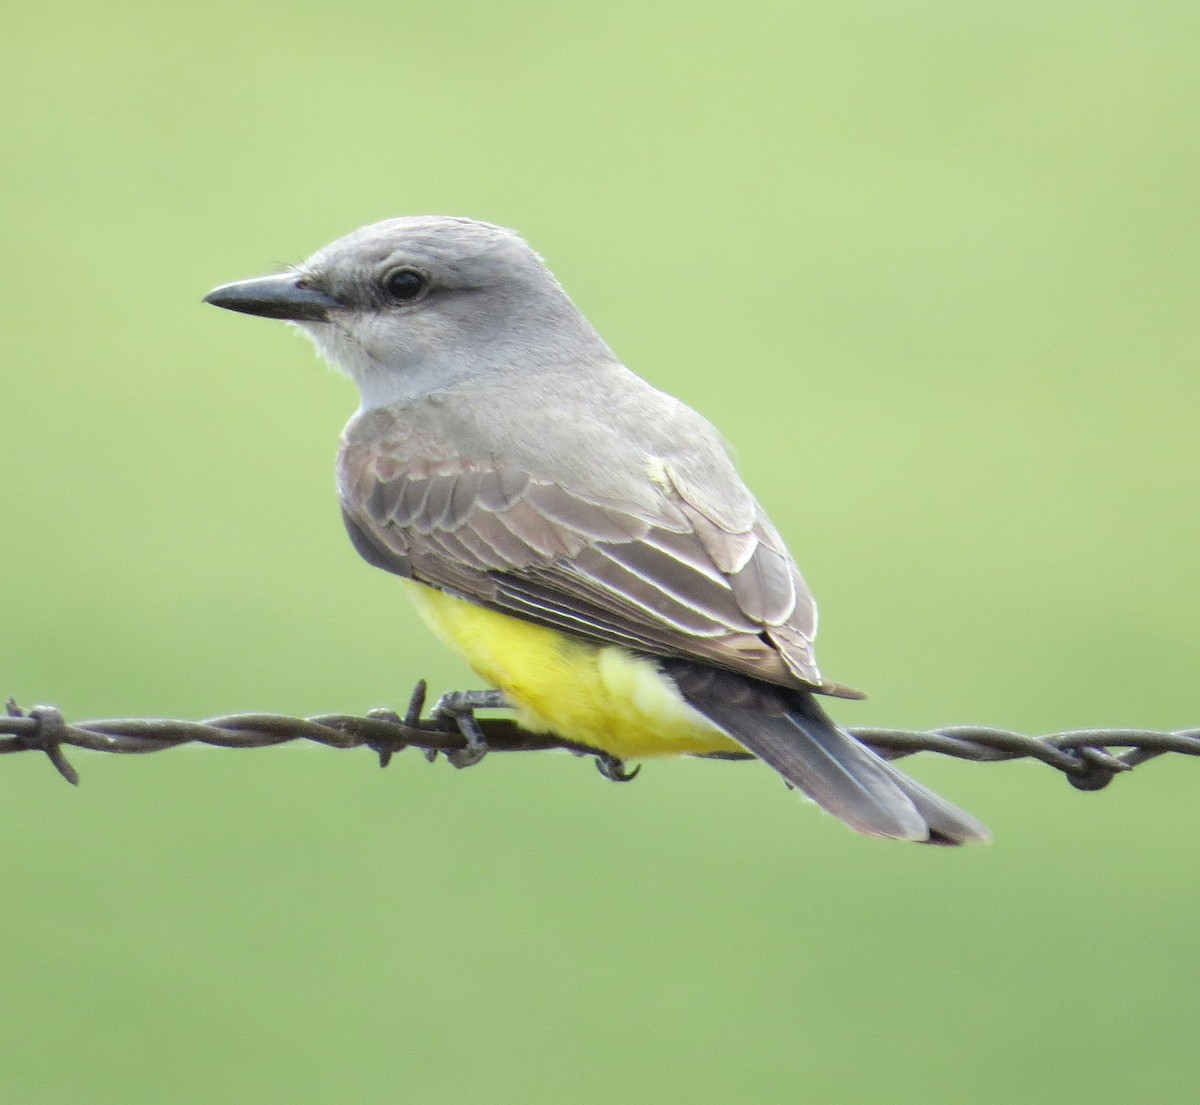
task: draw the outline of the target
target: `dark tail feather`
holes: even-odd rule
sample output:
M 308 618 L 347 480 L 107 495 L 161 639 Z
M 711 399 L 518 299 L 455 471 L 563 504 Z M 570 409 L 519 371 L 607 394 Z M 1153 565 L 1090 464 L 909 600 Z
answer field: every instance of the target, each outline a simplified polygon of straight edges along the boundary
M 827 811 L 864 834 L 947 846 L 991 839 L 988 830 L 979 821 L 912 780 L 838 727 L 823 711 L 811 693 L 763 683 L 737 674 L 685 661 L 665 660 L 661 665 L 674 680 L 686 701 L 734 740 L 761 759 Z

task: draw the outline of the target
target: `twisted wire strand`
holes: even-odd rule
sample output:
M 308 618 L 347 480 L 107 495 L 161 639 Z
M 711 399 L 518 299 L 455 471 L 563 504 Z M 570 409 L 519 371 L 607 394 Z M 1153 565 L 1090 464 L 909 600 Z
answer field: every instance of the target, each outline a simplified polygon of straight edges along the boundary
M 462 719 L 435 712 L 424 718 L 425 681 L 418 684 L 403 717 L 391 710 L 374 710 L 364 716 L 332 714 L 301 718 L 265 713 L 232 714 L 199 721 L 147 718 L 103 719 L 68 723 L 55 707 L 42 705 L 23 711 L 10 697 L 6 716 L 0 716 L 0 754 L 41 751 L 68 782 L 78 784 L 80 777 L 63 753 L 64 746 L 118 754 L 143 754 L 196 743 L 225 748 L 262 748 L 301 739 L 338 749 L 369 748 L 385 767 L 394 754 L 410 747 L 422 750 L 430 760 L 443 753 L 451 762 L 471 744 Z M 1059 771 L 1079 790 L 1100 790 L 1116 776 L 1167 752 L 1200 757 L 1200 729 L 1161 731 L 1137 729 L 1082 729 L 1035 737 L 984 726 L 955 726 L 923 731 L 888 728 L 852 728 L 847 731 L 887 759 L 897 759 L 923 750 L 977 763 L 1033 759 Z M 625 772 L 621 763 L 590 748 L 521 729 L 512 719 L 470 717 L 491 752 L 565 749 L 578 755 L 595 757 L 603 775 L 615 781 L 628 781 L 636 772 Z M 733 752 L 718 758 L 748 759 Z

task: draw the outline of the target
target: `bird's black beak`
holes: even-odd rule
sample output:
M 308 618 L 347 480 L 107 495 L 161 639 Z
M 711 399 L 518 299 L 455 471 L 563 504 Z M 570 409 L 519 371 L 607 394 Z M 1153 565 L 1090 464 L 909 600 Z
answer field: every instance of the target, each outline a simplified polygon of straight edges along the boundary
M 264 317 L 301 322 L 328 321 L 330 311 L 343 306 L 335 298 L 304 283 L 303 279 L 292 272 L 244 280 L 220 286 L 205 296 L 204 302 L 226 309 Z

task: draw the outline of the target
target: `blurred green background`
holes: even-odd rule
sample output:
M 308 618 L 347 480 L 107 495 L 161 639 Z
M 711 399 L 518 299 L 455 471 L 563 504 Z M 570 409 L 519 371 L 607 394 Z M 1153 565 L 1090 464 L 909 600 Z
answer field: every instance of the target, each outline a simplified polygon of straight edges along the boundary
M 356 399 L 286 328 L 200 306 L 212 285 L 273 269 L 364 223 L 405 212 L 469 214 L 520 229 L 627 363 L 717 420 L 822 601 L 825 672 L 873 693 L 869 702 L 833 704 L 847 723 L 914 726 L 979 721 L 1039 733 L 1070 726 L 1196 726 L 1200 234 L 1200 11 L 1194 4 L 901 2 L 692 4 L 212 3 L 167 6 L 116 1 L 8 7 L 0 20 L 3 372 L 0 693 L 57 704 L 71 717 L 346 711 L 402 701 L 420 674 L 441 690 L 475 682 L 420 627 L 392 580 L 360 563 L 341 531 L 331 479 L 336 438 Z M 908 768 L 988 821 L 997 843 L 956 853 L 863 840 L 789 795 L 765 768 L 694 761 L 650 764 L 634 786 L 615 787 L 569 756 L 496 757 L 463 774 L 408 753 L 382 773 L 368 756 L 298 746 L 254 753 L 191 749 L 136 759 L 75 754 L 85 783 L 73 792 L 36 756 L 1 761 L 0 1102 L 42 1103 L 629 1102 L 1078 1103 L 1194 1100 L 1199 1086 L 1199 765 L 1166 757 L 1100 794 L 1079 794 L 1043 767 L 911 760 Z

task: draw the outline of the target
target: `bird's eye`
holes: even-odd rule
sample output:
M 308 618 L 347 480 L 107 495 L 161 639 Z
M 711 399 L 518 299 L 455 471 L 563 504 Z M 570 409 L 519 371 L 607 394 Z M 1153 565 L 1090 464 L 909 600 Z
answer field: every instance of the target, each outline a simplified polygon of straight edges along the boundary
M 391 270 L 384 275 L 381 282 L 383 288 L 392 299 L 399 301 L 411 301 L 421 296 L 428 289 L 428 279 L 421 273 L 411 268 L 403 267 Z

